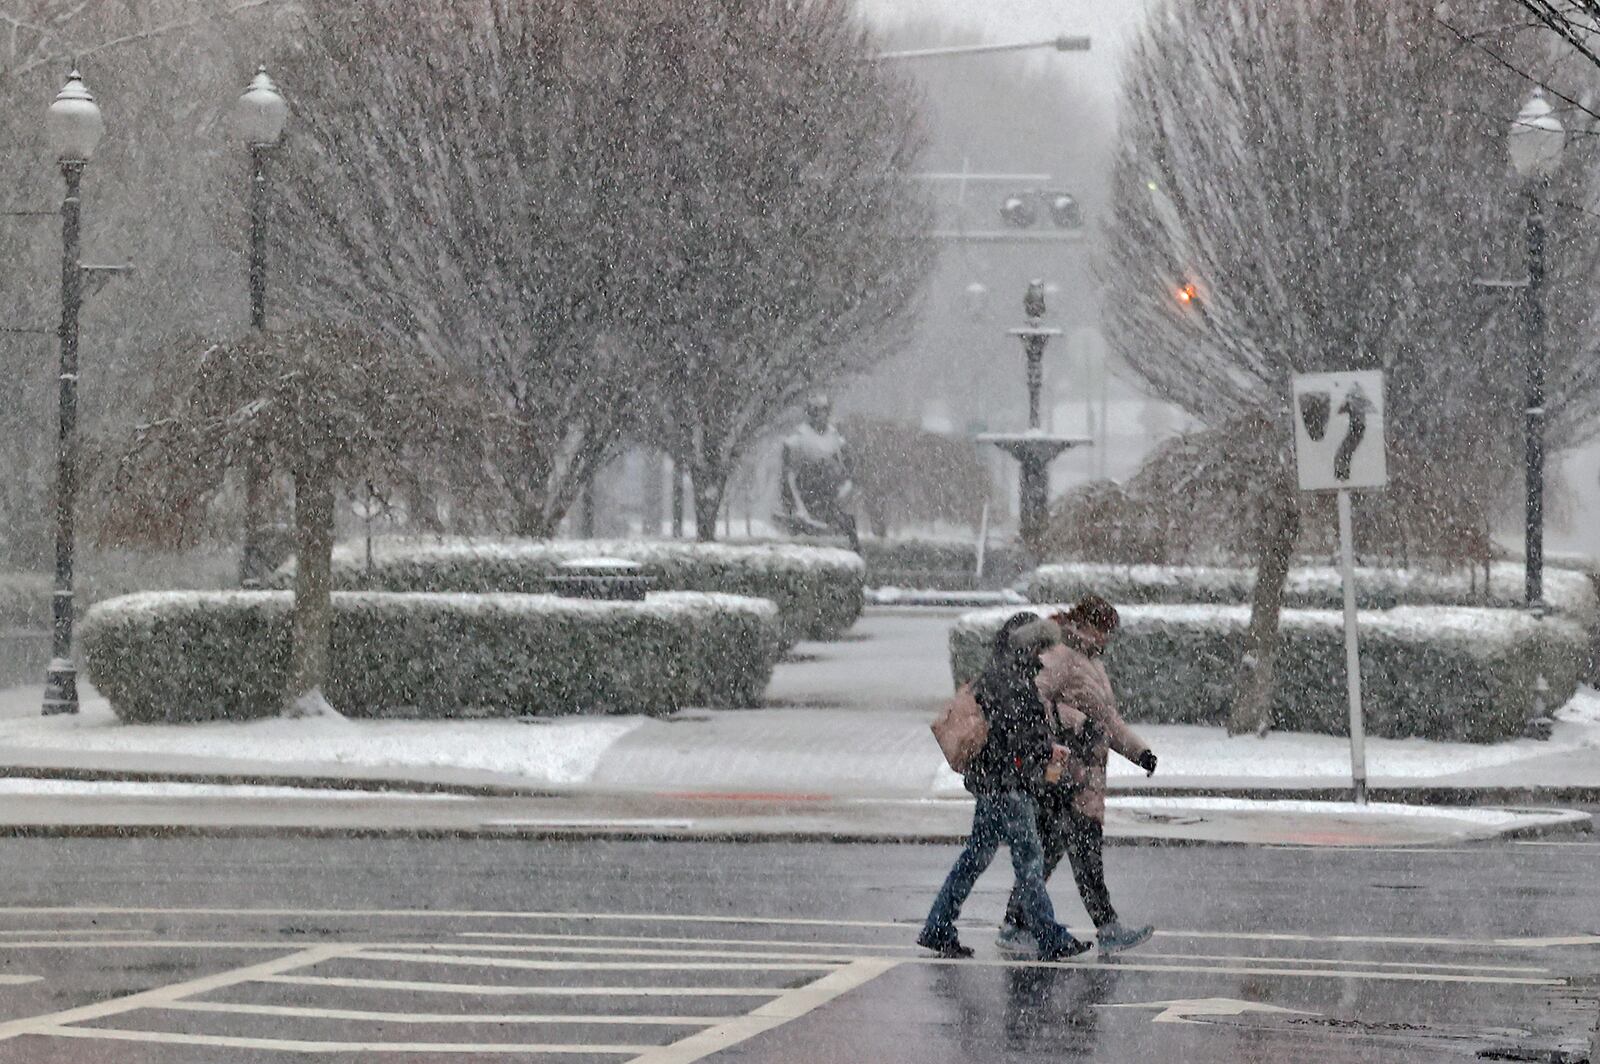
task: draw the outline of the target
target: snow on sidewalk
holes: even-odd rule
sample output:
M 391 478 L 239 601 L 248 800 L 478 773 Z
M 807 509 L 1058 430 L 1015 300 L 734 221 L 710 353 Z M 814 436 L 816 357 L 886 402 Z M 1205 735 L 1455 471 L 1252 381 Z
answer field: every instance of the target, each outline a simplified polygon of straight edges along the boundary
M 216 758 L 257 762 L 268 775 L 276 768 L 290 775 L 335 764 L 377 769 L 458 769 L 492 772 L 525 778 L 532 785 L 579 786 L 593 775 L 601 758 L 614 742 L 645 723 L 646 718 L 606 716 L 547 719 L 443 720 L 347 720 L 335 718 L 269 719 L 249 722 L 170 725 L 123 725 L 104 699 L 85 691 L 80 713 L 73 716 L 39 716 L 41 688 L 27 687 L 0 691 L 0 747 L 69 751 L 149 755 L 151 771 L 182 771 L 189 759 Z
M 82 711 L 76 716 L 40 717 L 40 687 L 0 690 L 0 747 L 36 753 L 35 763 L 75 767 L 100 754 L 135 760 L 143 771 L 184 773 L 205 760 L 225 759 L 262 775 L 321 775 L 343 766 L 376 775 L 458 771 L 495 773 L 536 788 L 629 787 L 663 790 L 764 790 L 845 796 L 889 793 L 964 798 L 960 778 L 945 766 L 927 729 L 933 710 L 786 709 L 693 711 L 672 722 L 631 715 L 540 719 L 412 720 L 271 719 L 242 723 L 123 726 L 102 699 L 86 689 Z M 1154 785 L 1327 786 L 1349 780 L 1349 742 L 1342 737 L 1287 733 L 1230 737 L 1220 727 L 1135 725 L 1161 758 Z M 1386 785 L 1418 784 L 1466 772 L 1487 770 L 1507 785 L 1539 784 L 1530 767 L 1548 756 L 1593 751 L 1600 773 L 1600 694 L 1586 687 L 1561 711 L 1552 741 L 1516 740 L 1489 745 L 1406 740 L 1368 739 L 1368 779 Z M 1142 770 L 1113 755 L 1109 768 L 1113 786 L 1144 783 Z

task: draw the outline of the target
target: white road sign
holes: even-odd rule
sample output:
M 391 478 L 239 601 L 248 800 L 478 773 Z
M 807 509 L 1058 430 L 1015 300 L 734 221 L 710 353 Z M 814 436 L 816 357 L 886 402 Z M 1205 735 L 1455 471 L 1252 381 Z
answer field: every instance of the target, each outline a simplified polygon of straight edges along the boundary
M 1300 374 L 1293 379 L 1293 405 L 1299 486 L 1302 490 L 1319 491 L 1384 487 L 1387 483 L 1384 407 L 1384 377 L 1382 371 Z

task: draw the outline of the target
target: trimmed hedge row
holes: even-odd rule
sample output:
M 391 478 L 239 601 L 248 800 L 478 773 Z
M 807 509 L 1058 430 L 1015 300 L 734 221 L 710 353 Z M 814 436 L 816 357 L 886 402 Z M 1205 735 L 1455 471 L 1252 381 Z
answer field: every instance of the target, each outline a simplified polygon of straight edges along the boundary
M 1523 611 L 1456 607 L 1401 607 L 1361 613 L 1363 699 L 1369 735 L 1491 742 L 1519 734 L 1532 706 L 1535 679 L 1542 665 L 1549 688 L 1545 705 L 1554 710 L 1573 696 L 1587 649 L 1586 630 L 1566 617 L 1540 620 Z M 1105 657 L 1123 714 L 1132 722 L 1223 724 L 1250 614 L 1245 606 L 1135 605 L 1121 609 L 1123 625 Z M 1287 731 L 1348 734 L 1342 617 L 1338 611 L 1287 610 L 1282 614 L 1274 713 L 1275 725 Z M 950 631 L 951 670 L 958 684 L 976 676 L 987 660 L 994 635 L 1013 609 L 993 609 L 964 614 Z
M 1255 579 L 1255 569 L 1075 563 L 1046 565 L 1034 571 L 1027 580 L 1027 599 L 1037 603 L 1072 602 L 1091 590 L 1118 604 L 1248 604 Z M 1493 563 L 1486 591 L 1481 570 L 1440 571 L 1357 568 L 1355 576 L 1359 609 L 1390 609 L 1402 606 L 1474 606 L 1490 608 L 1514 608 L 1523 605 L 1524 571 L 1521 563 Z M 1544 574 L 1545 598 L 1550 607 L 1589 627 L 1600 622 L 1600 600 L 1588 575 L 1582 572 L 1550 568 Z M 1285 589 L 1286 609 L 1343 609 L 1343 580 L 1336 566 L 1291 569 Z
M 336 547 L 333 560 L 334 587 L 346 590 L 366 589 L 399 592 L 538 593 L 548 590 L 547 578 L 553 567 L 566 560 L 601 556 L 627 559 L 643 564 L 658 590 L 711 592 L 770 599 L 779 609 L 780 637 L 786 646 L 801 639 L 834 640 L 856 622 L 864 607 L 865 568 L 859 556 L 843 549 L 785 544 L 708 544 L 670 541 L 559 541 L 505 540 L 462 537 L 380 537 L 373 540 L 371 571 L 367 568 L 364 542 L 347 542 Z M 277 586 L 290 586 L 290 570 L 278 573 Z
M 1007 587 L 1027 571 L 1026 554 L 1014 544 L 1002 541 L 988 544 L 985 553 L 985 571 L 981 580 L 975 577 L 976 543 L 970 542 L 924 539 L 867 539 L 862 541 L 860 553 L 866 564 L 866 580 L 871 587 L 897 587 L 914 590 L 935 589 L 949 591 Z
M 778 657 L 777 612 L 770 602 L 719 594 L 655 593 L 643 602 L 601 602 L 519 594 L 340 593 L 335 594 L 329 683 L 324 692 L 333 707 L 348 715 L 450 716 L 665 712 L 696 704 L 747 706 L 759 703 Z M 149 592 L 106 601 L 91 608 L 80 631 L 87 675 L 123 721 L 139 723 L 250 719 L 276 715 L 281 710 L 289 660 L 291 595 L 284 592 Z

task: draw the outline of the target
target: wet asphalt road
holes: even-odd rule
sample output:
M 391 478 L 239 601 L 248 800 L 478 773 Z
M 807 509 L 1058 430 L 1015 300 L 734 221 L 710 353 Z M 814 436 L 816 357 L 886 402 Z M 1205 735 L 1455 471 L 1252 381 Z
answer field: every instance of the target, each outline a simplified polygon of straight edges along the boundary
M 994 1061 L 1453 1061 L 1501 1048 L 1524 1059 L 1579 1059 L 1600 996 L 1600 842 L 1571 838 L 1433 850 L 1112 847 L 1108 859 L 1114 896 L 1125 915 L 1163 928 L 1151 945 L 1114 963 L 1004 964 L 989 941 L 1009 880 L 999 864 L 981 883 L 965 915 L 974 961 L 935 963 L 911 945 L 914 929 L 955 852 L 951 847 L 685 843 L 232 839 L 0 840 L 0 1062 L 242 1062 L 300 1060 L 532 1060 L 829 1064 Z M 1055 891 L 1063 917 L 1076 928 L 1085 920 L 1065 881 Z

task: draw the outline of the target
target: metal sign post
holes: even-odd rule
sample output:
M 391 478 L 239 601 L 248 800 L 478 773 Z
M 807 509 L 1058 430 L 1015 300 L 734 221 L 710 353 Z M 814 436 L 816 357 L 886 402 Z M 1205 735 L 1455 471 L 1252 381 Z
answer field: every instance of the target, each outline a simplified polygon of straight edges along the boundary
M 1354 801 L 1359 805 L 1367 804 L 1367 785 L 1364 734 L 1364 715 L 1362 702 L 1356 601 L 1353 564 L 1352 507 L 1350 491 L 1339 489 L 1337 498 L 1343 589 L 1345 645 Z
M 1385 487 L 1387 479 L 1384 421 L 1384 379 L 1380 371 L 1296 375 L 1293 382 L 1296 459 L 1301 490 L 1337 492 L 1354 802 L 1364 804 L 1368 801 L 1353 551 L 1352 489 Z

